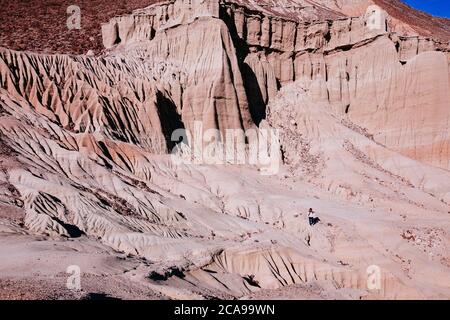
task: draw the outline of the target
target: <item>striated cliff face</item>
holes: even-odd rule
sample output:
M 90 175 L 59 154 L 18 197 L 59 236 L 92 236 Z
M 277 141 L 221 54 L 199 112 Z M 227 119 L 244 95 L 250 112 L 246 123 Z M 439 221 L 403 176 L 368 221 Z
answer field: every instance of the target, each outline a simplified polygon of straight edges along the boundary
M 320 78 L 324 80 L 323 87 L 315 94 L 318 102 L 325 98 L 334 109 L 347 115 L 350 120 L 367 129 L 377 141 L 406 155 L 443 168 L 449 169 L 449 135 L 448 131 L 450 98 L 449 91 L 448 44 L 418 36 L 404 36 L 390 32 L 387 21 L 384 28 L 374 30 L 368 27 L 369 17 L 347 18 L 310 24 L 252 13 L 246 7 L 236 9 L 235 4 L 225 5 L 224 18 L 236 32 L 235 37 L 244 49 L 245 63 L 249 68 L 250 101 L 258 101 L 252 108 L 256 123 L 264 117 L 266 97 L 271 97 L 278 87 L 299 79 L 314 80 Z M 253 90 L 251 77 L 255 74 L 260 90 Z M 382 18 L 388 20 L 384 12 Z
M 300 79 L 324 79 L 324 86 L 316 95 L 319 100 L 326 97 L 334 110 L 341 112 L 373 134 L 376 141 L 404 154 L 433 165 L 449 169 L 449 135 L 448 130 L 450 97 L 449 92 L 448 44 L 415 35 L 402 35 L 390 31 L 387 12 L 381 11 L 381 28 L 370 28 L 370 16 L 344 17 L 345 3 L 335 10 L 321 10 L 319 6 L 313 7 L 329 20 L 318 22 L 319 13 L 312 17 L 304 14 L 298 2 L 283 6 L 283 12 L 269 10 L 269 4 L 239 1 L 208 1 L 204 2 L 171 1 L 137 11 L 131 15 L 117 18 L 102 26 L 105 46 L 118 51 L 143 46 L 152 58 L 168 59 L 178 64 L 188 77 L 202 73 L 207 83 L 211 83 L 211 76 L 226 86 L 217 90 L 227 93 L 223 106 L 217 103 L 205 84 L 187 85 L 188 91 L 183 94 L 182 104 L 188 106 L 182 112 L 184 121 L 203 120 L 212 128 L 249 127 L 249 111 L 254 123 L 258 124 L 265 118 L 266 104 L 274 97 L 281 86 Z M 228 63 L 219 62 L 207 54 L 209 48 L 215 53 L 214 44 L 223 41 Z M 222 29 L 221 34 L 209 33 L 217 41 L 205 38 L 203 25 L 217 25 Z M 215 114 L 219 114 L 217 122 L 224 118 L 224 112 L 233 118 L 226 123 L 214 123 Z M 195 64 L 188 60 L 191 55 L 199 62 Z M 194 101 L 189 90 L 196 90 L 196 97 Z M 228 75 L 219 76 L 223 72 L 233 74 L 233 79 Z M 174 47 L 170 41 L 178 41 Z M 239 106 L 233 111 L 231 106 Z M 400 124 L 398 119 L 405 119 Z
M 60 54 L 47 55 L 0 48 L 0 224 L 2 277 L 24 277 L 29 270 L 17 270 L 17 260 L 26 266 L 35 263 L 36 253 L 45 252 L 55 264 L 38 263 L 45 277 L 62 272 L 78 258 L 89 285 L 123 298 L 169 297 L 174 299 L 215 297 L 222 298 L 300 297 L 313 298 L 449 298 L 449 271 L 450 137 L 450 93 L 449 46 L 443 40 L 448 22 L 428 23 L 426 30 L 440 30 L 439 37 L 424 37 L 420 19 L 414 26 L 403 16 L 380 10 L 374 26 L 371 5 L 390 1 L 342 0 L 177 0 L 161 2 L 115 18 L 103 24 L 101 30 L 105 51 L 99 56 Z M 223 133 L 228 129 L 278 130 L 282 165 L 273 177 L 261 175 L 262 166 L 245 164 L 234 165 L 178 164 L 167 154 L 177 144 L 170 137 L 177 128 L 194 131 L 197 120 L 206 128 Z M 382 288 L 374 291 L 366 287 L 367 266 L 379 266 Z M 313 206 L 322 221 L 314 227 L 308 225 L 306 211 Z
M 107 48 L 113 46 L 112 55 L 119 54 L 135 55 L 145 60 L 169 61 L 178 67 L 184 76 L 182 85 L 177 92 L 172 93 L 175 97 L 177 109 L 181 116 L 184 126 L 192 131 L 194 121 L 202 121 L 205 129 L 218 129 L 222 131 L 229 128 L 246 129 L 253 125 L 249 111 L 248 102 L 236 49 L 226 25 L 219 17 L 219 1 L 172 1 L 149 7 L 130 16 L 120 17 L 109 22 L 102 27 L 104 43 Z
M 0 81 L 2 89 L 12 98 L 26 101 L 30 108 L 62 127 L 76 133 L 97 133 L 109 138 L 137 144 L 158 152 L 167 152 L 165 134 L 179 127 L 180 120 L 169 92 L 174 88 L 179 88 L 181 75 L 176 69 L 164 62 L 143 64 L 135 59 L 115 58 L 109 57 L 98 59 L 79 56 L 75 57 L 63 55 L 48 56 L 11 51 L 3 49 L 0 52 Z

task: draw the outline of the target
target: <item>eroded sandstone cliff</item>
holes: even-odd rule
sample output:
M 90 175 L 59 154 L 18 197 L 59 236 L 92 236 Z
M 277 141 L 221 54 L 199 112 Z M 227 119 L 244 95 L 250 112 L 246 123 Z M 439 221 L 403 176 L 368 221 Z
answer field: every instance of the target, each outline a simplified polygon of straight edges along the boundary
M 114 284 L 132 283 L 131 290 L 113 293 L 126 299 L 135 288 L 174 299 L 220 297 L 283 297 L 291 287 L 297 297 L 343 298 L 448 298 L 450 173 L 449 134 L 450 100 L 448 45 L 437 39 L 393 31 L 391 17 L 382 12 L 379 28 L 371 28 L 366 1 L 320 1 L 177 0 L 160 3 L 111 20 L 102 27 L 104 54 L 94 57 L 61 54 L 49 55 L 0 49 L 0 235 L 8 245 L 0 245 L 2 276 L 16 278 L 30 272 L 17 269 L 17 260 L 35 264 L 36 252 L 47 252 L 49 259 L 38 264 L 42 277 L 62 272 L 78 258 L 86 278 L 98 277 Z M 170 137 L 177 128 L 193 130 L 195 121 L 201 121 L 205 129 L 279 129 L 283 165 L 274 176 L 262 176 L 259 166 L 178 164 L 167 154 L 176 144 Z M 367 267 L 379 267 L 382 286 L 374 291 L 367 287 Z M 307 224 L 306 211 L 312 206 L 318 211 L 322 222 L 313 228 Z
M 194 18 L 223 20 L 234 43 L 231 56 L 237 55 L 238 64 L 232 67 L 240 112 L 246 123 L 247 101 L 254 122 L 258 125 L 265 116 L 265 107 L 281 86 L 299 79 L 325 79 L 324 87 L 317 94 L 318 99 L 327 98 L 333 108 L 345 114 L 354 122 L 368 129 L 377 141 L 406 155 L 443 168 L 449 169 L 449 141 L 448 130 L 450 97 L 449 92 L 448 44 L 419 36 L 406 36 L 390 31 L 385 11 L 379 17 L 384 21 L 380 28 L 370 28 L 368 14 L 358 17 L 325 16 L 330 20 L 315 22 L 301 11 L 285 9 L 289 14 L 278 13 L 265 9 L 267 5 L 235 1 L 214 2 L 195 2 L 173 1 L 136 12 L 132 15 L 114 19 L 102 28 L 106 46 L 128 46 L 132 43 L 153 42 L 152 46 L 158 46 L 159 34 L 183 33 L 186 25 L 192 25 Z M 193 44 L 192 37 L 202 38 L 191 31 L 180 43 Z M 165 58 L 184 63 L 183 58 L 177 57 L 170 53 Z M 204 65 L 213 63 L 210 58 L 204 56 Z M 187 114 L 184 119 L 202 119 Z M 152 56 L 161 57 L 160 53 L 150 51 Z M 203 40 L 196 47 L 203 51 Z M 246 89 L 247 97 L 243 93 L 241 82 Z M 189 70 L 186 74 L 197 73 Z M 400 124 L 398 119 L 405 119 Z

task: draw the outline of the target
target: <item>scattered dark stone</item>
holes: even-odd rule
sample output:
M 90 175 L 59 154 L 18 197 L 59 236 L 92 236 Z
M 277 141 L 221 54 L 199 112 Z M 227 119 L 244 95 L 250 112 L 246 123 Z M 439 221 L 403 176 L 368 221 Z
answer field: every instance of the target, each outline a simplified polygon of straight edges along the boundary
M 114 297 L 112 297 L 104 293 L 89 293 L 81 300 L 121 300 L 121 299 Z
M 155 281 L 165 281 L 172 277 L 173 276 L 183 279 L 185 276 L 184 272 L 177 267 L 171 267 L 168 271 L 167 269 L 164 273 L 156 272 L 158 271 L 153 271 L 149 274 L 148 278 Z
M 255 278 L 255 275 L 251 274 L 253 275 L 249 275 L 245 277 L 243 277 L 249 285 L 260 288 L 260 286 L 258 282 Z

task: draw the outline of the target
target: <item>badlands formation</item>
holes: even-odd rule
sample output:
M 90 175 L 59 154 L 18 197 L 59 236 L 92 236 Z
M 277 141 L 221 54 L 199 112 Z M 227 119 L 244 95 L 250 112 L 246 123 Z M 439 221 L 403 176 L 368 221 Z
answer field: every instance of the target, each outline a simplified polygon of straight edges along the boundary
M 0 48 L 0 298 L 46 299 L 73 299 L 103 296 L 124 299 L 274 299 L 450 299 L 450 20 L 431 18 L 394 0 L 174 0 L 158 3 L 112 19 L 101 27 L 104 50 L 96 55 L 46 54 Z M 231 128 L 237 133 L 250 132 L 277 132 L 276 153 L 272 147 L 271 157 L 280 163 L 269 175 L 263 163 L 205 163 L 201 161 L 174 161 L 173 150 L 183 157 L 196 143 L 192 136 L 181 143 L 171 135 L 181 129 L 195 133 L 200 122 L 203 130 L 224 137 Z M 72 270 L 80 270 L 80 289 L 65 287 Z M 311 206 L 322 220 L 314 226 L 308 225 L 307 212 Z M 252 141 L 248 139 L 245 154 L 249 154 Z

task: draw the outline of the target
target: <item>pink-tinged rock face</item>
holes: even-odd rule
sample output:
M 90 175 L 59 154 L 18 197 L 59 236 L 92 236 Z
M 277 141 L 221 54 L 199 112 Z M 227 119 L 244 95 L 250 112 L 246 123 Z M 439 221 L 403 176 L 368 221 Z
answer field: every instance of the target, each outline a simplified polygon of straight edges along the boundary
M 57 55 L 0 49 L 0 297 L 80 299 L 98 291 L 117 298 L 178 299 L 226 298 L 393 299 L 450 297 L 449 285 L 450 123 L 449 47 L 442 40 L 448 26 L 443 20 L 429 20 L 406 8 L 401 16 L 392 14 L 388 0 L 304 0 L 252 1 L 176 0 L 155 4 L 132 1 L 117 9 L 118 16 L 97 13 L 105 4 L 92 0 L 90 8 L 82 7 L 83 25 L 93 26 L 91 14 L 104 24 L 95 31 L 96 50 L 100 45 L 100 33 L 104 49 L 84 55 L 68 55 L 73 49 L 56 41 L 32 43 L 27 48 L 66 52 Z M 431 30 L 439 30 L 439 39 L 419 35 Z M 25 34 L 18 19 L 17 30 L 6 35 Z M 308 220 L 309 207 L 314 213 L 314 224 Z M 143 7 L 123 15 L 136 4 Z

